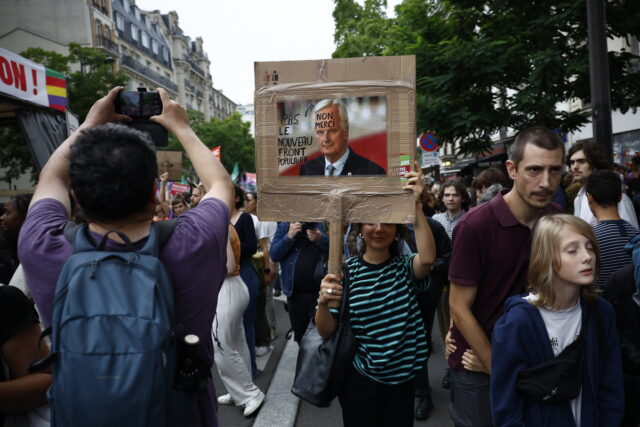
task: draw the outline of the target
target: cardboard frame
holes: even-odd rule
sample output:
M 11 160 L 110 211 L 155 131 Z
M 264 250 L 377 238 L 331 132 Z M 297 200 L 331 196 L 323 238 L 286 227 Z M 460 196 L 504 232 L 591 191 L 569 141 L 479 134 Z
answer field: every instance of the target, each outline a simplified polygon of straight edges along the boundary
M 414 197 L 402 189 L 404 183 L 401 177 L 392 175 L 394 171 L 406 167 L 407 155 L 411 168 L 415 159 L 415 56 L 377 57 L 255 63 L 256 160 L 257 166 L 258 215 L 262 221 L 303 221 L 408 223 L 413 222 L 415 213 Z M 337 177 L 279 176 L 278 157 L 278 139 L 280 128 L 278 117 L 278 102 L 297 100 L 319 100 L 327 98 L 386 97 L 387 160 L 388 176 L 341 176 Z
M 180 181 L 181 179 L 183 168 L 182 152 L 179 151 L 163 150 L 156 151 L 156 156 L 158 167 L 158 172 L 159 176 L 165 172 L 169 172 L 169 181 Z

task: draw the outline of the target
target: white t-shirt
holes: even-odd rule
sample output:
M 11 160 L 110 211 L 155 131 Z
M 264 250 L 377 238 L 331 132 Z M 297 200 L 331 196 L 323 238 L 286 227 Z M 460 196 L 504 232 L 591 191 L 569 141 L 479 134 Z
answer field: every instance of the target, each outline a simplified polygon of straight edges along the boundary
M 576 305 L 570 308 L 561 310 L 554 310 L 544 307 L 537 307 L 544 322 L 550 342 L 554 356 L 562 352 L 565 348 L 576 340 L 580 333 L 582 325 L 582 310 L 579 301 Z M 570 401 L 570 405 L 577 427 L 581 426 L 581 400 L 582 394 L 580 390 L 580 394 L 574 399 Z M 525 297 L 527 301 L 532 302 L 536 300 L 538 296 L 530 294 Z

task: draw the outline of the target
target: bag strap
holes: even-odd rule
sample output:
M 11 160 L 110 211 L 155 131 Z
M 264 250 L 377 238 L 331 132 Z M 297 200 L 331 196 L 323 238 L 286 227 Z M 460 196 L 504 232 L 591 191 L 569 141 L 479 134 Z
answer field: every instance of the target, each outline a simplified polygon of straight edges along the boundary
M 348 309 L 349 305 L 349 300 L 351 279 L 348 268 L 347 263 L 343 262 L 342 268 L 343 274 L 342 287 L 343 285 L 343 295 L 341 300 L 340 309 L 338 320 L 339 326 L 340 327 L 345 324 L 350 324 L 350 318 Z
M 59 357 L 58 353 L 52 352 L 46 357 L 35 361 L 30 364 L 27 368 L 29 373 L 37 373 L 42 371 L 50 367 L 54 361 Z M 37 348 L 37 353 L 40 354 L 41 344 L 43 339 L 48 336 L 52 334 L 52 329 L 53 328 L 49 327 L 42 331 L 36 344 Z
M 173 218 L 173 219 L 158 221 L 152 224 L 158 231 L 158 237 L 159 245 L 160 249 L 164 248 L 166 243 L 178 224 L 178 218 Z
M 106 237 L 109 233 L 113 232 L 117 233 L 124 242 L 129 251 L 136 251 L 128 238 L 124 233 L 113 230 L 104 235 L 100 243 L 96 243 L 89 232 L 86 224 L 78 224 L 72 221 L 68 221 L 63 230 L 63 234 L 67 240 L 74 246 L 74 250 L 78 251 L 76 244 L 78 233 L 84 232 L 89 243 L 97 250 L 103 251 L 106 244 Z M 178 224 L 178 218 L 161 221 L 152 223 L 151 228 L 157 230 L 157 238 L 158 250 L 154 250 L 155 241 L 147 242 L 149 247 L 145 246 L 141 251 L 147 253 L 156 254 L 163 248 Z M 153 240 L 151 237 L 153 233 L 150 233 L 149 240 Z

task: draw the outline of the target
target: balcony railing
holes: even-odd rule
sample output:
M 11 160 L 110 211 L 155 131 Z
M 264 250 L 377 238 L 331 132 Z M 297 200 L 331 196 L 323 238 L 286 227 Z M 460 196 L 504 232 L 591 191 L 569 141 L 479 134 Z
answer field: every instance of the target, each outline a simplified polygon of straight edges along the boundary
M 106 16 L 109 16 L 109 12 L 105 4 L 101 4 L 97 1 L 95 0 L 93 2 L 93 7 L 97 10 L 99 11 Z
M 188 63 L 194 71 L 203 77 L 206 77 L 206 75 L 201 67 L 198 66 L 192 61 L 188 58 L 185 58 Z
M 117 44 L 110 40 L 106 38 L 102 37 L 98 37 L 97 44 L 98 46 L 103 48 L 110 52 L 118 54 L 118 49 Z
M 152 70 L 148 67 L 138 62 L 130 56 L 126 55 L 122 55 L 121 65 L 125 66 L 145 76 L 159 84 L 161 86 L 173 91 L 174 92 L 178 92 L 178 86 L 173 82 L 167 78 Z
M 185 88 L 188 90 L 193 93 L 194 91 L 195 93 L 195 87 L 186 79 L 184 80 Z

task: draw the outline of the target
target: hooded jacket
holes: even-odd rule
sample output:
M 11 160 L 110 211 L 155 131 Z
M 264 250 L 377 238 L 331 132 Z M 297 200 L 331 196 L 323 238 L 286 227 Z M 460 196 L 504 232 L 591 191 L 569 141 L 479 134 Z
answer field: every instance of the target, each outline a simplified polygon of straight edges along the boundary
M 519 393 L 516 389 L 517 376 L 521 370 L 541 364 L 554 358 L 545 325 L 538 309 L 520 296 L 507 298 L 504 314 L 494 326 L 492 345 L 491 402 L 494 426 L 547 426 L 570 427 L 576 425 L 569 402 L 561 404 L 541 404 Z M 621 367 L 621 351 L 612 305 L 598 297 L 595 303 L 599 316 L 589 309 L 581 297 L 580 302 L 583 312 L 587 311 L 588 321 L 586 340 L 587 353 L 582 385 L 581 427 L 602 426 L 619 426 L 624 410 L 623 378 Z

